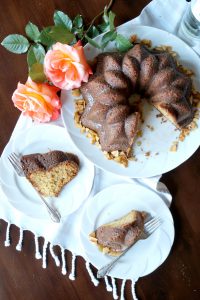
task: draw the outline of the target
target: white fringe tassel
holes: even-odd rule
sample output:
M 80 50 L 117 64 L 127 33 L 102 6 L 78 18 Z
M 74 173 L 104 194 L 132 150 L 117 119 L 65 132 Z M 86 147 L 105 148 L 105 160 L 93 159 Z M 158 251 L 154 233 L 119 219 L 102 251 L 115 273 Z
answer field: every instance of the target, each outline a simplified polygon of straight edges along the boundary
M 109 282 L 108 279 L 108 278 L 106 275 L 104 278 L 106 286 L 106 290 L 109 292 L 113 291 L 112 290 L 112 287 Z
M 20 234 L 18 244 L 16 245 L 16 249 L 17 251 L 21 251 L 22 247 L 23 237 L 23 230 L 24 229 L 20 228 Z
M 86 268 L 90 276 L 92 283 L 93 281 L 94 286 L 98 286 L 99 282 L 100 281 L 96 279 L 90 267 L 90 265 L 89 261 L 86 261 Z
M 132 288 L 131 286 L 133 300 L 138 300 L 137 296 L 136 295 L 135 286 L 136 282 L 134 281 L 132 281 Z
M 42 263 L 42 267 L 45 268 L 47 267 L 47 257 L 46 259 L 47 253 L 48 241 L 45 240 L 44 242 L 43 249 Z
M 34 235 L 35 243 L 35 258 L 37 259 L 41 259 L 42 257 L 39 251 L 39 244 L 38 237 L 35 233 Z
M 69 276 L 70 281 L 71 280 L 75 280 L 75 264 L 76 256 L 73 252 L 72 254 L 72 261 L 71 272 Z
M 67 273 L 66 265 L 65 254 L 65 250 L 62 246 L 61 248 L 61 252 L 62 262 L 62 271 L 61 271 L 63 275 L 66 275 Z
M 61 266 L 60 265 L 60 262 L 58 256 L 54 253 L 53 246 L 51 243 L 49 248 L 50 250 L 50 252 L 54 260 L 57 267 Z
M 115 278 L 111 277 L 112 283 L 112 284 L 113 298 L 116 299 L 118 299 L 117 290 L 116 283 L 115 282 Z
M 108 292 L 112 292 L 112 287 L 109 282 L 108 280 L 108 276 L 104 276 L 104 278 L 106 286 L 106 291 Z
M 125 286 L 126 282 L 125 278 L 122 282 L 121 289 L 121 293 L 120 300 L 125 300 L 124 293 Z
M 10 227 L 11 225 L 8 221 L 6 232 L 6 239 L 4 243 L 5 247 L 11 246 L 10 245 Z

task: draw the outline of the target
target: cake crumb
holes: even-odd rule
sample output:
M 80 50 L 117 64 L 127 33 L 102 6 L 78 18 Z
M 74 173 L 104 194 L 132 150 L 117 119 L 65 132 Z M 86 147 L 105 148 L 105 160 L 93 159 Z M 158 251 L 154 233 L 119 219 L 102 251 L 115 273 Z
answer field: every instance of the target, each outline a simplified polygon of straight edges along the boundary
M 148 124 L 145 126 L 150 129 L 152 131 L 154 131 L 154 127 Z
M 156 114 L 157 119 L 158 118 L 162 117 L 162 114 L 160 113 L 158 114 Z
M 147 39 L 143 39 L 143 41 L 142 39 L 140 43 L 150 48 L 152 47 L 152 41 Z
M 148 157 L 150 156 L 151 152 L 149 151 L 145 153 L 145 156 Z
M 89 239 L 92 243 L 97 244 L 97 238 L 96 238 L 94 234 L 94 236 L 91 235 L 90 234 Z
M 130 41 L 131 43 L 135 43 L 137 40 L 137 35 L 135 34 L 130 37 Z
M 140 129 L 137 133 L 137 137 L 142 137 L 143 135 L 142 129 L 141 131 Z
M 141 141 L 137 141 L 136 145 L 137 143 L 137 146 L 141 146 L 142 142 Z
M 103 247 L 102 250 L 103 254 L 106 254 L 110 252 L 110 249 L 107 247 Z
M 172 144 L 171 148 L 170 146 L 170 151 L 172 152 L 176 152 L 178 148 L 178 142 L 176 141 L 175 140 Z
M 112 151 L 111 153 L 114 157 L 118 157 L 119 155 L 119 151 L 117 149 L 116 151 Z
M 133 154 L 133 156 L 129 158 L 129 160 L 134 161 L 138 161 L 138 160 Z

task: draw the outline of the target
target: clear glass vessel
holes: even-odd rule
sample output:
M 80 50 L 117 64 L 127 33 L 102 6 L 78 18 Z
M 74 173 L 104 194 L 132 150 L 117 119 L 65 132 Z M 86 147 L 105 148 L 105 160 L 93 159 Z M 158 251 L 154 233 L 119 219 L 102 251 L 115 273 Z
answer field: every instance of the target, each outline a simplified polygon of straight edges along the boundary
M 179 28 L 178 33 L 179 36 L 189 44 L 192 46 L 199 44 L 200 46 L 200 0 L 192 0 L 188 6 L 189 6 L 182 18 Z

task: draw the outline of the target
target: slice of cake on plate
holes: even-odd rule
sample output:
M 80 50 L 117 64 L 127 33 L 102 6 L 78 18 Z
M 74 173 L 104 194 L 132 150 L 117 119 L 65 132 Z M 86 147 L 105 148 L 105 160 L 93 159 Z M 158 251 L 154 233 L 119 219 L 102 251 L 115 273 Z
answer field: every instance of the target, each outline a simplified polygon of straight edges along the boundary
M 79 160 L 77 156 L 73 154 L 55 150 L 56 151 L 50 151 L 46 153 L 36 153 L 22 156 L 21 163 L 24 173 L 26 177 L 38 192 L 42 195 L 48 197 L 57 197 L 61 191 L 64 186 L 76 176 L 79 170 Z
M 143 231 L 144 227 L 144 221 L 146 217 L 146 213 L 133 210 L 131 210 L 128 214 L 112 222 L 102 225 L 89 235 L 90 241 L 94 243 L 104 254 L 108 254 L 113 256 L 117 256 L 121 254 L 124 250 L 133 244 L 139 238 Z

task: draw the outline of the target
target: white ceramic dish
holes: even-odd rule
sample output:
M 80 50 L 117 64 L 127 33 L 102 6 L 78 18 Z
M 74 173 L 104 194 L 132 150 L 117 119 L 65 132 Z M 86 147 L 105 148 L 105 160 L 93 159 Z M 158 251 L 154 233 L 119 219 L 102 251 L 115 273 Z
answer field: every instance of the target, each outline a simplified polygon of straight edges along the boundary
M 101 151 L 96 146 L 91 144 L 90 141 L 84 134 L 80 133 L 80 129 L 75 127 L 73 118 L 74 116 L 74 101 L 76 98 L 72 96 L 71 92 L 62 91 L 62 102 L 63 100 L 62 115 L 63 121 L 66 128 L 74 143 L 86 157 L 99 167 L 113 173 L 134 178 L 149 177 L 165 173 L 177 167 L 190 157 L 196 150 L 200 143 L 200 119 L 198 122 L 199 128 L 191 132 L 189 136 L 184 141 L 179 143 L 177 152 L 170 152 L 170 148 L 174 141 L 178 140 L 179 132 L 169 121 L 163 122 L 161 118 L 155 117 L 160 113 L 145 101 L 143 109 L 145 122 L 142 125 L 141 129 L 143 133 L 142 137 L 137 139 L 133 147 L 137 161 L 130 161 L 129 166 L 125 168 L 113 161 L 107 160 Z M 125 36 L 128 37 L 136 33 L 140 39 L 150 39 L 154 46 L 165 45 L 170 45 L 179 55 L 179 61 L 186 67 L 194 70 L 195 74 L 194 83 L 196 88 L 200 91 L 200 60 L 196 53 L 186 44 L 181 40 L 175 36 L 167 32 L 152 27 L 142 26 L 133 26 L 130 21 L 119 27 L 118 31 Z M 94 48 L 90 45 L 85 45 L 85 53 L 88 60 L 91 60 L 100 53 L 99 49 Z M 113 44 L 110 44 L 106 51 L 114 51 Z M 137 141 L 142 142 L 139 147 Z M 144 155 L 149 153 L 150 155 Z
M 152 216 L 157 216 L 161 218 L 162 222 L 161 226 L 147 239 L 145 240 L 138 241 L 117 264 L 111 271 L 109 275 L 110 275 L 116 278 L 131 279 L 136 281 L 139 277 L 144 276 L 152 272 L 161 265 L 168 256 L 174 240 L 174 228 L 172 216 L 168 208 L 160 197 L 156 194 L 148 189 L 136 184 L 120 184 L 118 185 L 114 185 L 101 191 L 100 193 L 96 194 L 94 198 L 89 201 L 82 216 L 81 232 L 80 236 L 85 255 L 90 262 L 98 269 L 110 262 L 113 258 L 100 252 L 96 246 L 89 241 L 88 235 L 101 225 L 121 217 L 133 209 L 147 212 Z
M 31 217 L 39 219 L 50 219 L 47 212 L 37 193 L 25 177 L 19 177 L 16 173 L 8 160 L 8 155 L 12 152 L 23 154 L 40 153 L 47 152 L 50 150 L 60 150 L 73 153 L 79 157 L 80 163 L 80 169 L 76 177 L 65 186 L 57 198 L 47 198 L 48 201 L 60 211 L 62 218 L 77 210 L 82 203 L 88 196 L 92 187 L 94 175 L 94 166 L 88 160 L 73 144 L 69 138 L 67 140 L 65 129 L 54 125 L 36 125 L 21 132 L 13 138 L 10 141 L 4 149 L 0 162 L 0 179 L 2 188 L 9 202 L 18 210 Z

